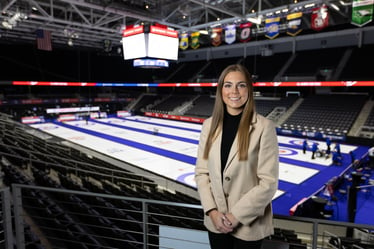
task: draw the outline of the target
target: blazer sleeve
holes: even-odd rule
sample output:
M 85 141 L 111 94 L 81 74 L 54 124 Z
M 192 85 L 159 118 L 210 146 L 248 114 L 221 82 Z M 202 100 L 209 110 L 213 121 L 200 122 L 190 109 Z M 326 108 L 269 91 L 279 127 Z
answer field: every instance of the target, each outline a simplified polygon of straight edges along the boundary
M 206 140 L 209 132 L 211 120 L 210 118 L 204 121 L 200 135 L 200 137 L 197 154 L 197 158 L 195 168 L 195 179 L 202 206 L 205 214 L 209 211 L 213 209 L 217 208 L 211 189 L 210 179 L 208 165 L 208 160 L 203 158 Z

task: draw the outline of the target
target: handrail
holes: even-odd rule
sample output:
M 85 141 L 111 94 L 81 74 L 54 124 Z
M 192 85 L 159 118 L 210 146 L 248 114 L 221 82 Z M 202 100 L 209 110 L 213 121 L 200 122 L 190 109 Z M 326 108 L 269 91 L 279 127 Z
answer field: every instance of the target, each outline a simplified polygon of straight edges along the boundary
M 101 231 L 105 229 L 117 229 L 124 238 L 123 243 L 135 243 L 131 238 L 141 236 L 140 241 L 135 242 L 142 244 L 143 248 L 151 248 L 162 241 L 173 240 L 177 243 L 209 243 L 207 242 L 197 242 L 194 237 L 190 237 L 190 232 L 205 233 L 203 226 L 203 213 L 201 205 L 141 198 L 129 197 L 107 194 L 38 186 L 22 184 L 12 184 L 14 214 L 17 236 L 17 248 L 23 249 L 25 224 L 23 220 L 26 215 L 32 220 L 45 219 L 54 221 L 62 214 L 51 212 L 40 217 L 26 210 L 38 210 L 32 203 L 30 193 L 34 193 L 34 197 L 41 193 L 39 202 L 48 202 L 47 210 L 58 210 L 59 206 L 82 206 L 86 203 L 88 210 L 93 210 L 97 212 L 85 212 L 77 208 L 65 211 L 65 216 L 78 217 L 86 217 L 91 216 L 98 223 L 92 224 L 81 220 L 77 221 L 82 230 L 93 226 Z M 368 231 L 374 231 L 374 226 L 369 225 L 292 216 L 274 215 L 274 221 L 275 227 L 294 230 L 302 239 L 304 243 L 308 244 L 308 248 L 315 249 L 324 248 L 321 242 L 326 233 L 326 229 L 339 236 L 344 236 L 347 229 L 352 228 Z M 159 233 L 164 226 L 178 232 L 183 231 L 183 239 Z M 103 233 L 90 233 L 91 241 L 107 241 Z M 131 214 L 139 218 L 131 219 L 128 215 L 126 219 L 114 218 L 108 213 L 116 213 Z M 121 201 L 135 205 L 140 209 L 132 210 L 129 206 L 103 205 L 110 203 L 117 203 Z M 93 203 L 88 203 L 88 200 L 101 200 L 101 202 Z M 200 213 L 199 218 L 189 214 Z M 135 222 L 135 226 L 126 225 L 120 228 L 124 224 L 130 224 Z M 64 238 L 50 238 L 55 240 L 60 239 L 64 242 Z M 82 243 L 78 241 L 70 241 L 70 243 Z M 133 231 L 130 227 L 138 227 Z M 117 238 L 112 238 L 113 243 Z M 50 230 L 57 228 L 52 226 Z M 125 226 L 127 231 L 122 230 Z

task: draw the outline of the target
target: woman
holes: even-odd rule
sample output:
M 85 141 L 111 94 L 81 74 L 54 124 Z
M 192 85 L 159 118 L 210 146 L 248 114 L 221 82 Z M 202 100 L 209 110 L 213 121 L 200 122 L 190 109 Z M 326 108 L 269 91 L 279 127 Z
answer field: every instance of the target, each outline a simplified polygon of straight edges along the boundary
M 262 239 L 273 233 L 272 211 L 271 202 L 278 186 L 279 165 L 278 160 L 278 143 L 274 123 L 255 112 L 255 105 L 253 97 L 253 89 L 251 76 L 244 66 L 237 64 L 226 67 L 219 77 L 214 108 L 212 116 L 204 121 L 200 137 L 195 172 L 195 179 L 205 215 L 204 223 L 208 231 L 211 249 L 224 249 L 261 248 Z

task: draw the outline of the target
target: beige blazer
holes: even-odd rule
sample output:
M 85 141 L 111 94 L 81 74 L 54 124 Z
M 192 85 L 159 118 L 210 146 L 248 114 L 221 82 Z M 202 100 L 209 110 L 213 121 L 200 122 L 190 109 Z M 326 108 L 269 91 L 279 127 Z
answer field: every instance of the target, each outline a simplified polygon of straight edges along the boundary
M 247 161 L 239 161 L 238 157 L 237 136 L 236 136 L 230 151 L 228 159 L 222 177 L 221 170 L 220 148 L 222 137 L 222 131 L 212 145 L 208 160 L 202 159 L 205 145 L 211 123 L 211 117 L 204 121 L 201 133 L 195 170 L 195 178 L 202 205 L 205 213 L 210 210 L 215 208 L 221 212 L 226 213 L 232 213 L 241 223 L 238 228 L 233 231 L 232 235 L 243 240 L 258 240 L 263 238 L 272 234 L 274 229 L 273 222 L 271 201 L 278 187 L 279 165 L 279 153 L 277 137 L 274 123 L 259 114 L 255 113 L 252 120 L 250 142 Z M 209 216 L 204 216 L 204 224 L 209 231 L 218 233 Z

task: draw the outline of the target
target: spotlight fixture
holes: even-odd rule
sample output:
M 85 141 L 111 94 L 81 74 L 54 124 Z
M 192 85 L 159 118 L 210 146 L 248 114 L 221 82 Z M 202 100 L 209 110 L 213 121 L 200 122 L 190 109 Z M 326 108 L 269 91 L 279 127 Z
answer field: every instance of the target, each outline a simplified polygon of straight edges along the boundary
M 76 31 L 65 28 L 64 31 L 64 35 L 69 38 L 73 38 L 74 39 L 79 38 L 79 35 Z
M 12 29 L 18 24 L 16 23 L 23 20 L 21 19 L 27 19 L 27 15 L 18 11 L 11 16 L 11 17 L 7 19 L 2 22 L 2 26 L 7 29 Z
M 104 51 L 109 53 L 110 52 L 112 51 L 112 42 L 110 40 L 106 39 L 103 41 L 103 47 Z
M 79 38 L 79 34 L 75 31 L 67 28 L 65 28 L 63 32 L 64 32 L 64 34 L 68 41 L 67 42 L 68 46 L 73 46 L 74 44 L 73 40 Z
M 74 39 L 70 38 L 68 39 L 68 43 L 66 43 L 70 46 L 73 46 L 74 45 L 73 40 Z
M 3 27 L 7 29 L 12 29 L 13 28 L 13 24 L 12 26 L 8 21 L 3 21 L 2 24 Z

